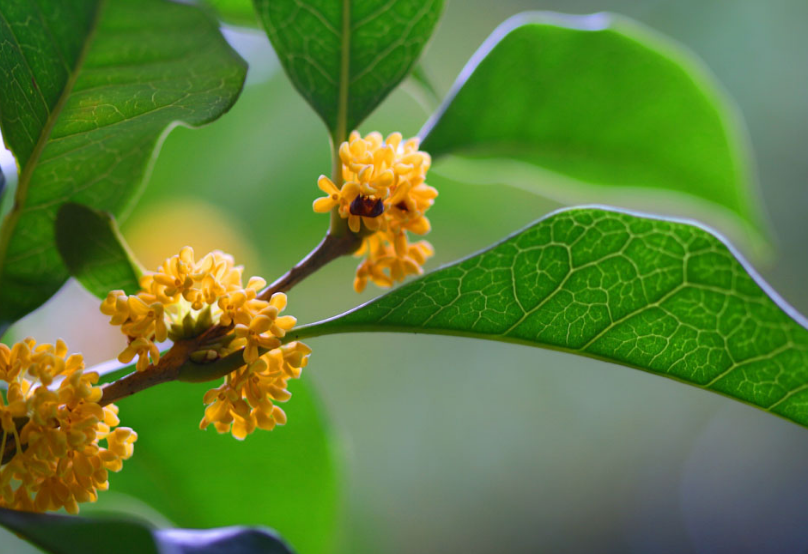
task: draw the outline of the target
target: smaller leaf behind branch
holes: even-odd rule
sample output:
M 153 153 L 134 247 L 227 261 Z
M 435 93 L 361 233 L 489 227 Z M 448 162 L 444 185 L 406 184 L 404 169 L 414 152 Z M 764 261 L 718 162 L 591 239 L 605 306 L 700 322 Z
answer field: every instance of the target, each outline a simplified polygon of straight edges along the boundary
M 55 225 L 56 241 L 58 250 L 70 273 L 90 292 L 102 300 L 110 290 L 122 290 L 130 295 L 140 291 L 139 280 L 143 270 L 123 238 L 112 215 L 75 203 L 66 203 L 58 211 Z
M 597 208 L 561 210 L 485 251 L 438 270 L 373 301 L 332 319 L 295 329 L 288 340 L 345 332 L 413 332 L 474 337 L 555 349 L 621 364 L 704 388 L 753 405 L 808 427 L 808 330 L 799 316 L 772 292 L 713 234 L 695 225 Z

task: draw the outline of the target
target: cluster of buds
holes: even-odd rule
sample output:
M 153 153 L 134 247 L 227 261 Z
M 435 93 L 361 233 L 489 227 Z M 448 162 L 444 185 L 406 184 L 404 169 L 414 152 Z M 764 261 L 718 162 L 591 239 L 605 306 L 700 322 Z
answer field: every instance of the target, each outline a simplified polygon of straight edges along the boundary
M 6 390 L 0 393 L 0 425 L 2 429 L 0 448 L 3 458 L 0 468 L 0 507 L 39 512 L 63 509 L 70 513 L 78 513 L 78 503 L 96 501 L 98 491 L 108 489 L 108 471 L 120 471 L 123 461 L 131 457 L 137 434 L 129 428 L 118 427 L 117 407 L 112 404 L 101 406 L 102 390 L 96 386 L 99 376 L 94 372 L 85 372 L 81 354 L 67 355 L 67 346 L 60 340 L 55 344 L 37 344 L 32 338 L 28 338 L 10 347 L 0 344 L 0 381 Z
M 424 182 L 432 159 L 427 153 L 418 150 L 419 138 L 403 141 L 401 133 L 393 133 L 386 138 L 374 131 L 363 138 L 354 130 L 346 142 L 340 145 L 339 154 L 342 165 L 342 185 L 339 189 L 329 177 L 319 176 L 318 187 L 329 196 L 316 199 L 313 206 L 315 212 L 326 213 L 336 208 L 343 219 L 347 219 L 349 228 L 355 233 L 360 233 L 363 224 L 368 233 L 357 255 L 366 257 L 357 270 L 354 287 L 357 292 L 362 292 L 369 280 L 382 287 L 387 287 L 411 274 L 421 274 L 424 261 L 434 253 L 432 246 L 424 240 L 410 245 L 406 232 L 423 235 L 430 231 L 430 223 L 424 213 L 432 206 L 438 192 Z
M 235 340 L 227 345 L 232 350 L 243 348 L 244 366 L 226 376 L 222 385 L 207 392 L 202 400 L 207 406 L 199 427 L 204 430 L 212 424 L 219 433 L 231 432 L 235 438 L 242 440 L 257 429 L 269 430 L 286 423 L 286 413 L 272 402 L 286 402 L 291 396 L 287 389 L 287 380 L 299 378 L 312 351 L 306 344 L 297 341 L 282 345 L 280 339 L 297 323 L 293 316 L 278 316 L 286 308 L 287 298 L 284 293 L 274 293 L 269 301 L 255 300 L 262 309 L 253 317 L 245 317 L 245 312 L 237 311 L 231 315 L 235 325 Z M 225 317 L 231 318 L 227 311 Z
M 253 276 L 245 287 L 242 280 L 243 267 L 235 265 L 232 257 L 219 251 L 211 252 L 197 262 L 192 248 L 186 247 L 166 261 L 154 272 L 141 277 L 141 291 L 133 296 L 119 290 L 110 292 L 100 310 L 111 318 L 111 324 L 120 326 L 129 343 L 119 356 L 119 362 L 128 363 L 138 355 L 137 369 L 141 371 L 158 362 L 160 354 L 157 344 L 169 338 L 175 341 L 198 337 L 215 325 L 235 328 L 233 333 L 202 344 L 190 357 L 195 362 L 210 362 L 235 351 L 243 350 L 244 366 L 227 376 L 223 385 L 208 392 L 203 399 L 207 407 L 201 426 L 204 430 L 212 423 L 220 433 L 230 432 L 240 440 L 258 428 L 269 430 L 286 421 L 285 412 L 272 403 L 286 401 L 291 396 L 286 389 L 287 379 L 298 378 L 312 351 L 302 343 L 281 344 L 281 340 L 297 323 L 293 316 L 281 315 L 287 304 L 286 294 L 276 292 L 267 301 L 258 297 L 267 282 Z
M 220 434 L 230 432 L 235 438 L 242 440 L 256 429 L 271 430 L 277 425 L 286 424 L 286 413 L 273 402 L 285 402 L 292 396 L 287 389 L 287 380 L 299 378 L 302 370 L 307 364 L 311 349 L 301 342 L 291 342 L 279 347 L 271 349 L 251 363 L 228 375 L 222 385 L 207 392 L 203 400 L 207 407 L 199 428 L 205 429 L 212 424 Z
M 137 371 L 145 370 L 151 363 L 159 363 L 160 353 L 157 344 L 169 338 L 175 341 L 196 337 L 217 323 L 228 325 L 234 322 L 249 326 L 252 320 L 264 315 L 268 302 L 257 299 L 257 294 L 266 284 L 263 279 L 252 277 L 245 288 L 242 282 L 243 267 L 235 265 L 232 257 L 219 251 L 211 252 L 197 262 L 192 247 L 184 247 L 179 254 L 166 259 L 156 272 L 143 275 L 140 280 L 141 291 L 131 296 L 120 290 L 111 291 L 101 305 L 101 312 L 111 318 L 109 323 L 120 327 L 123 334 L 127 336 L 128 344 L 118 357 L 120 362 L 129 363 L 137 356 Z M 281 335 L 295 324 L 294 318 L 279 318 L 276 327 Z M 204 353 L 210 356 L 217 352 L 211 348 Z M 269 310 L 276 315 L 277 311 Z

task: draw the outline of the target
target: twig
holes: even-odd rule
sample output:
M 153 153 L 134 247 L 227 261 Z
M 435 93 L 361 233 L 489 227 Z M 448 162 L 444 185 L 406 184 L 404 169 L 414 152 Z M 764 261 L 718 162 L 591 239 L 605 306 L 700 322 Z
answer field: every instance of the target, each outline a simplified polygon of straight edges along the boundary
M 278 292 L 286 292 L 325 265 L 339 257 L 350 254 L 357 250 L 361 243 L 361 238 L 353 233 L 349 233 L 339 236 L 328 233 L 318 246 L 313 250 L 300 262 L 261 292 L 258 296 L 259 299 L 267 300 L 274 294 Z

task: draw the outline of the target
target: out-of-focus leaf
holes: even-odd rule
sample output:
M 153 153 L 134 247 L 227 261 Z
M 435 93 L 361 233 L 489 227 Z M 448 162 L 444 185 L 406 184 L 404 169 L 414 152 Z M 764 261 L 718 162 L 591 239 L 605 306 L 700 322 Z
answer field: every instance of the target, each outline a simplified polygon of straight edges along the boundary
M 434 101 L 436 102 L 440 100 L 440 96 L 435 86 L 423 65 L 417 64 L 412 70 L 410 78 L 415 85 L 420 89 L 430 102 Z
M 350 130 L 356 128 L 412 69 L 433 31 L 443 8 L 443 0 L 254 0 L 257 13 L 282 64 L 296 88 L 322 118 L 337 140 L 344 140 Z
M 160 554 L 292 554 L 292 549 L 288 546 L 273 532 L 266 529 L 234 526 L 225 528 L 209 529 L 164 529 L 155 531 L 154 535 L 158 543 L 162 548 Z
M 258 20 L 251 0 L 206 0 L 206 3 L 212 6 L 220 18 L 228 23 L 241 26 L 256 27 L 260 25 Z
M 161 554 L 152 535 L 152 531 L 144 525 L 134 521 L 123 519 L 92 519 L 79 517 L 21 512 L 0 508 L 0 524 L 19 534 L 46 552 L 54 554 L 73 554 L 78 551 L 87 554 L 106 554 L 117 546 L 126 545 L 130 552 L 146 554 Z
M 65 203 L 58 211 L 56 221 L 56 241 L 59 252 L 69 271 L 89 292 L 102 299 L 112 290 L 122 290 L 128 294 L 135 294 L 140 290 L 139 279 L 143 271 L 121 235 L 114 219 L 110 214 L 101 212 L 76 203 Z
M 135 455 L 125 463 L 124 471 L 110 475 L 110 490 L 138 498 L 153 507 L 175 524 L 182 527 L 217 527 L 233 525 L 266 525 L 275 529 L 300 552 L 315 554 L 330 552 L 336 533 L 339 504 L 336 465 L 330 434 L 311 385 L 305 373 L 303 378 L 289 385 L 294 398 L 282 406 L 288 415 L 288 424 L 269 432 L 259 430 L 241 442 L 228 435 L 220 435 L 212 428 L 202 432 L 197 426 L 204 413 L 203 394 L 217 384 L 169 383 L 140 393 L 136 401 L 123 400 L 118 403 L 122 424 L 138 431 Z M 114 495 L 102 493 L 93 509 L 116 510 Z
M 469 61 L 443 105 L 421 131 L 423 149 L 436 158 L 449 153 L 477 160 L 471 169 L 503 184 L 514 180 L 515 162 L 534 168 L 530 178 L 522 178 L 521 186 L 566 203 L 603 203 L 698 218 L 743 237 L 759 248 L 765 243 L 759 203 L 748 161 L 750 157 L 743 125 L 730 100 L 700 60 L 679 45 L 626 18 L 605 14 L 578 16 L 526 12 L 502 24 Z M 536 179 L 536 168 L 544 171 L 543 178 Z
M 197 126 L 214 120 L 231 106 L 241 89 L 246 71 L 245 64 L 223 39 L 215 22 L 196 7 L 160 0 L 116 0 L 108 3 L 90 0 L 6 0 L 0 6 L 0 124 L 4 139 L 21 169 L 14 206 L 0 230 L 0 327 L 4 328 L 43 303 L 62 285 L 68 275 L 56 248 L 53 222 L 62 203 L 72 201 L 121 216 L 139 193 L 162 136 L 175 124 Z
M 430 333 L 474 337 L 555 349 L 617 363 L 715 391 L 808 427 L 808 332 L 802 319 L 758 279 L 720 239 L 696 225 L 586 207 L 555 213 L 483 252 L 436 271 L 341 316 L 293 330 L 287 340 L 337 333 L 370 331 Z
M 0 508 L 0 524 L 14 531 L 45 551 L 52 554 L 107 554 L 111 552 L 127 552 L 144 554 L 291 554 L 291 550 L 273 532 L 258 528 L 235 527 L 203 530 L 193 529 L 170 529 L 158 530 L 138 521 L 119 518 L 91 518 L 21 512 Z

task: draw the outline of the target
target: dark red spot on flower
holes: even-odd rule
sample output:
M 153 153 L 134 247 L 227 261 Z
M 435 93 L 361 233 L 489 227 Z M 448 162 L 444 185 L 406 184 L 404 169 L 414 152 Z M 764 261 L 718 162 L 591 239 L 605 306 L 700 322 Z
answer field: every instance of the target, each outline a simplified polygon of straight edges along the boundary
M 380 199 L 359 195 L 352 202 L 350 206 L 350 214 L 359 216 L 373 218 L 377 217 L 383 213 L 384 209 L 383 201 Z

